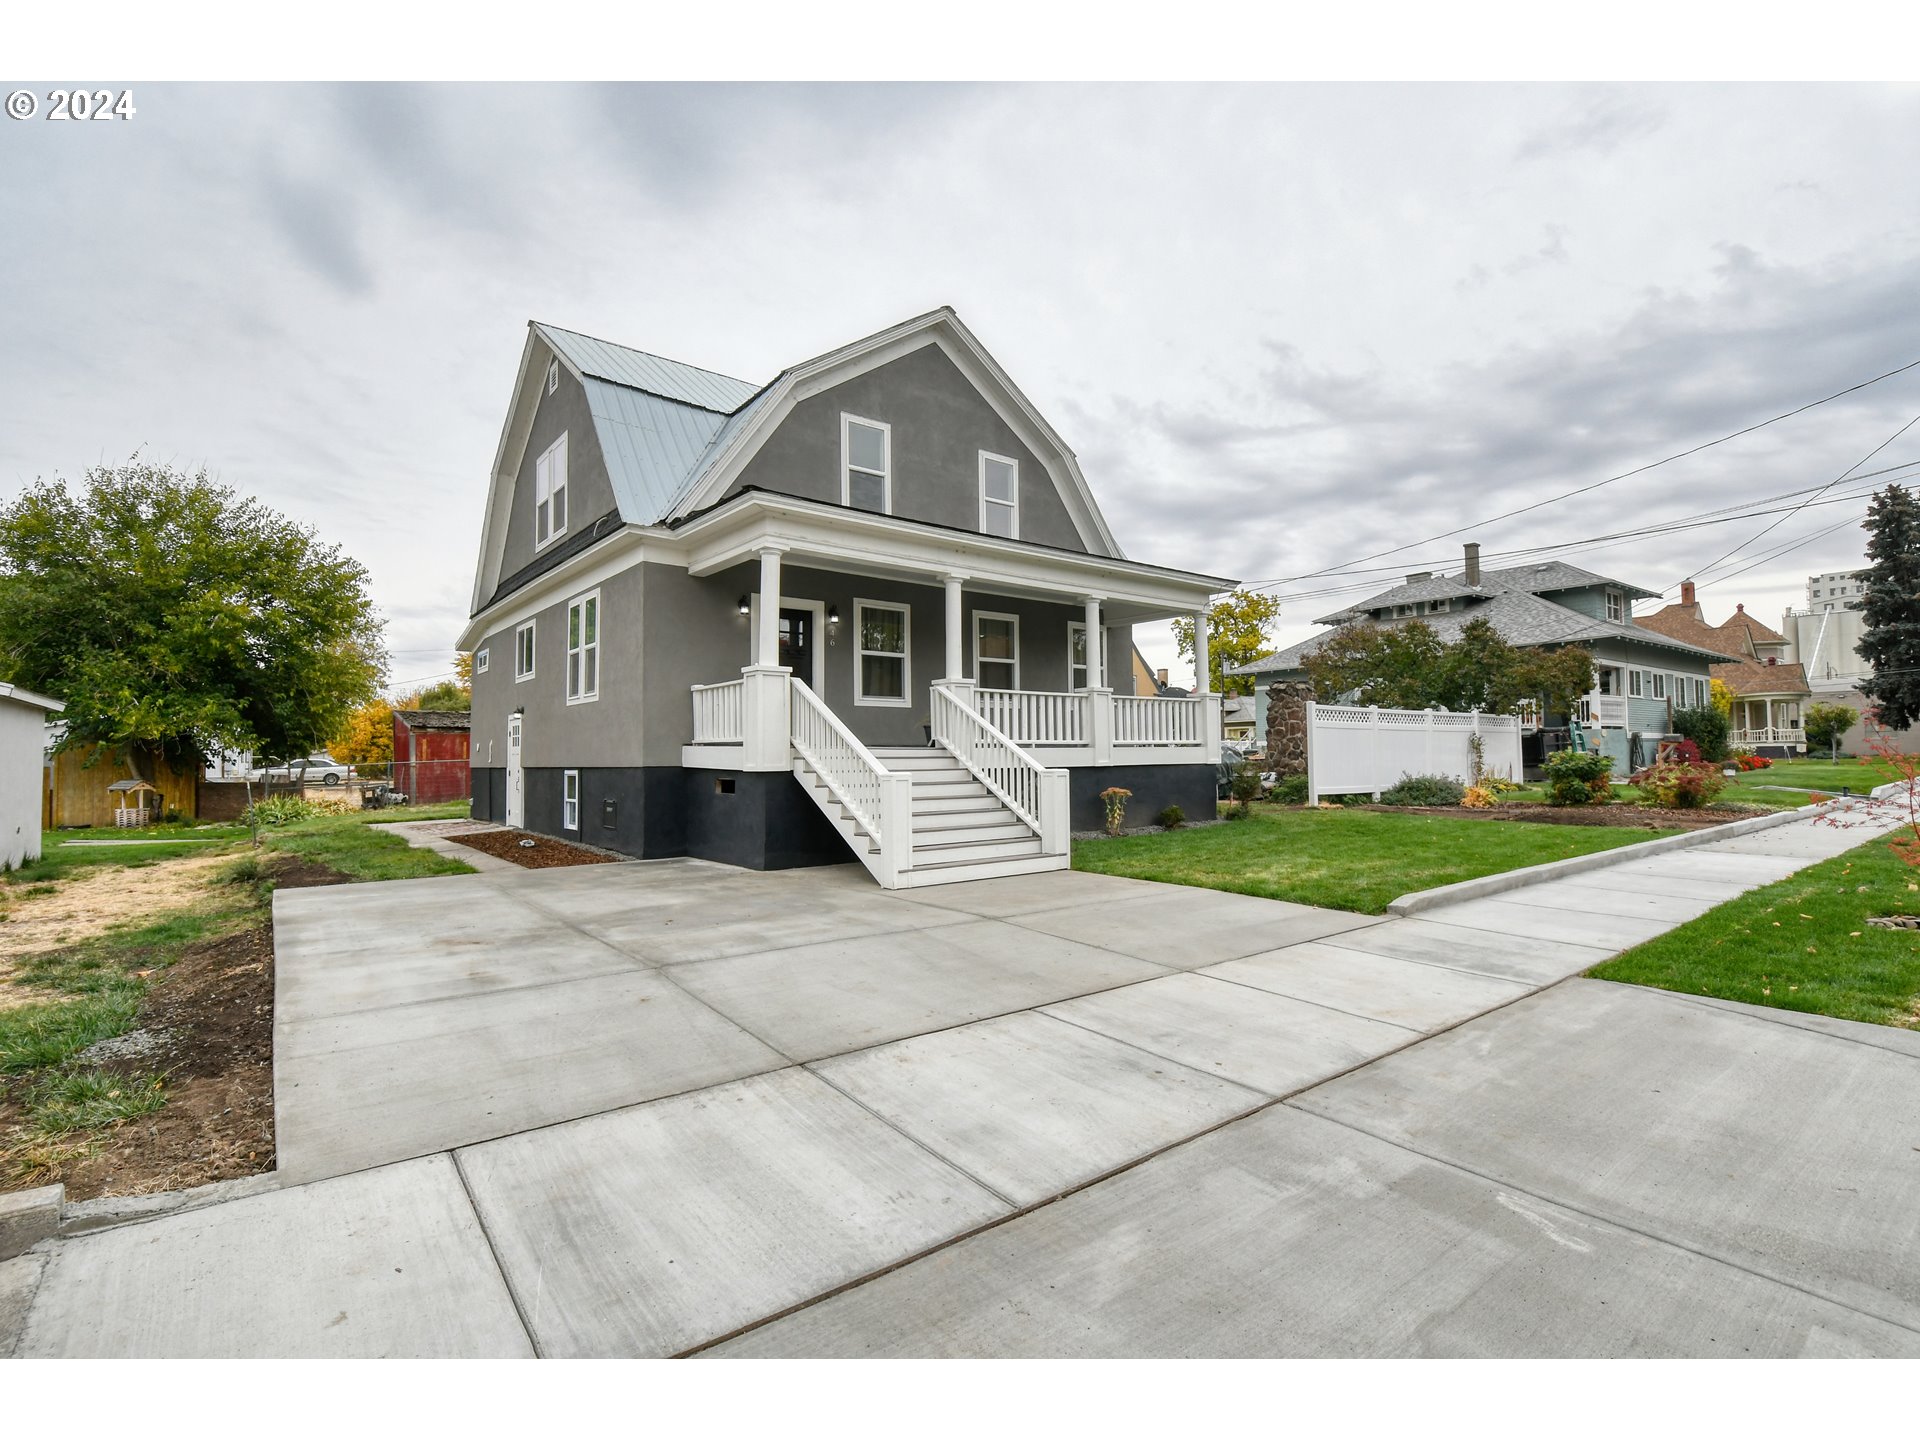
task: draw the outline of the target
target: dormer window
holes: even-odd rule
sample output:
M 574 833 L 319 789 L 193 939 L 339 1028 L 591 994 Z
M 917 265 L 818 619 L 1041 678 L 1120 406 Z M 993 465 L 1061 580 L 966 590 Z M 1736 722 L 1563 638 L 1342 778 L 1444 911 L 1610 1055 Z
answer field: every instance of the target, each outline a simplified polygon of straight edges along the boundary
M 564 432 L 536 461 L 535 474 L 534 541 L 537 550 L 566 532 L 568 521 L 567 484 L 567 437 Z
M 842 503 L 850 507 L 882 514 L 891 514 L 891 440 L 889 424 L 842 414 Z
M 1611 622 L 1619 623 L 1623 620 L 1624 610 L 1624 600 L 1623 593 L 1618 590 L 1610 589 L 1605 592 L 1605 609 L 1606 619 Z
M 1012 459 L 982 451 L 979 456 L 980 474 L 980 495 L 979 524 L 982 534 L 1018 539 L 1018 463 Z
M 1427 609 L 1429 614 L 1436 614 L 1447 613 L 1450 608 L 1450 599 L 1438 599 L 1428 603 Z

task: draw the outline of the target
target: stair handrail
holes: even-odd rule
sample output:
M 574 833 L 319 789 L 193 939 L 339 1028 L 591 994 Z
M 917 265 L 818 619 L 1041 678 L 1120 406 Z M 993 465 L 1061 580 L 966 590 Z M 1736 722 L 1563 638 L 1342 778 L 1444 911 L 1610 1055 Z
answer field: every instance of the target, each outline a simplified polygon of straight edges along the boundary
M 848 811 L 861 830 L 884 847 L 887 812 L 886 798 L 894 775 L 796 675 L 789 684 L 792 696 L 790 735 L 792 746 L 807 760 L 835 800 Z M 898 817 L 903 824 L 911 815 Z
M 1041 838 L 1043 853 L 1066 853 L 1068 792 L 1066 771 L 1047 768 L 946 686 L 931 686 L 931 730 L 934 741 L 955 756 L 968 771 Z

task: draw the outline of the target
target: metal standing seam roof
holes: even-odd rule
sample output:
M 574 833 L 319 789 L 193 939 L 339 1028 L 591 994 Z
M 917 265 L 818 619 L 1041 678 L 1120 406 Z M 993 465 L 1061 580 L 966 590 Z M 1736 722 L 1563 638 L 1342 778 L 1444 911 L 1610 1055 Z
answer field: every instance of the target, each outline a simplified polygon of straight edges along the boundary
M 534 321 L 536 330 L 581 373 L 723 415 L 732 413 L 761 390 L 760 385 Z

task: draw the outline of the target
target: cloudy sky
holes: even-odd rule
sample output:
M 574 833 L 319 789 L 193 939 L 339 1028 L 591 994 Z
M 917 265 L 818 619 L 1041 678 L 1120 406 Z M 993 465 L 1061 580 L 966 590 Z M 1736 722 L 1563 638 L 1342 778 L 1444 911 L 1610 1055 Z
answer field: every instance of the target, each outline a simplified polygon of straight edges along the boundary
M 1920 88 L 1875 86 L 623 87 L 138 86 L 134 119 L 86 124 L 0 121 L 1 490 L 142 452 L 218 475 L 318 528 L 371 566 L 402 683 L 443 675 L 467 606 L 487 476 L 529 318 L 538 318 L 753 380 L 915 313 L 951 303 L 1074 447 L 1131 556 L 1267 582 L 1333 569 L 1390 549 L 1359 582 L 1456 563 L 1461 539 L 1495 552 L 1602 536 L 1834 481 L 1920 412 L 1920 368 L 1690 458 L 1497 524 L 1492 517 L 1700 444 L 1920 358 Z M 1738 602 L 1775 622 L 1812 572 L 1860 563 L 1862 498 L 1811 507 L 1710 571 L 1776 515 L 1561 554 L 1658 591 L 1700 571 L 1712 619 Z M 1283 583 L 1285 640 L 1343 600 L 1351 574 Z M 1918 426 L 1866 467 L 1920 459 Z M 1838 531 L 1733 576 L 1744 564 L 1836 524 Z M 1156 662 L 1173 660 L 1164 634 L 1141 635 Z

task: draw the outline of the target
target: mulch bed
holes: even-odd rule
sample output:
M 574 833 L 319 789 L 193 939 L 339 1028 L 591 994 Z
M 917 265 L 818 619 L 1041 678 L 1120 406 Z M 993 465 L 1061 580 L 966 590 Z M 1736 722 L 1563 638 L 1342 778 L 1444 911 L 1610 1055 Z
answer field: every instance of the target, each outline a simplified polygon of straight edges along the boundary
M 527 868 L 548 868 L 578 865 L 618 863 L 619 857 L 550 838 L 515 830 L 493 830 L 445 837 L 454 842 Z
M 1713 807 L 1697 809 L 1667 809 L 1628 805 L 1558 807 L 1541 804 L 1518 803 L 1486 808 L 1471 808 L 1462 806 L 1426 807 L 1371 805 L 1355 807 L 1384 813 L 1417 814 L 1490 821 L 1520 821 L 1551 824 L 1626 828 L 1699 830 L 1771 812 L 1760 810 Z
M 128 1076 L 161 1074 L 168 1098 L 164 1108 L 101 1133 L 92 1154 L 62 1166 L 59 1173 L 34 1182 L 62 1181 L 73 1202 L 103 1195 L 136 1195 L 191 1187 L 272 1170 L 275 1162 L 272 1049 L 274 984 L 273 936 L 270 921 L 191 948 L 145 994 L 134 1031 L 107 1045 L 129 1052 L 90 1067 Z M 277 888 L 295 888 L 346 883 L 350 878 L 305 858 L 278 856 L 268 864 Z M 0 1106 L 0 1131 L 23 1118 L 19 1105 Z

